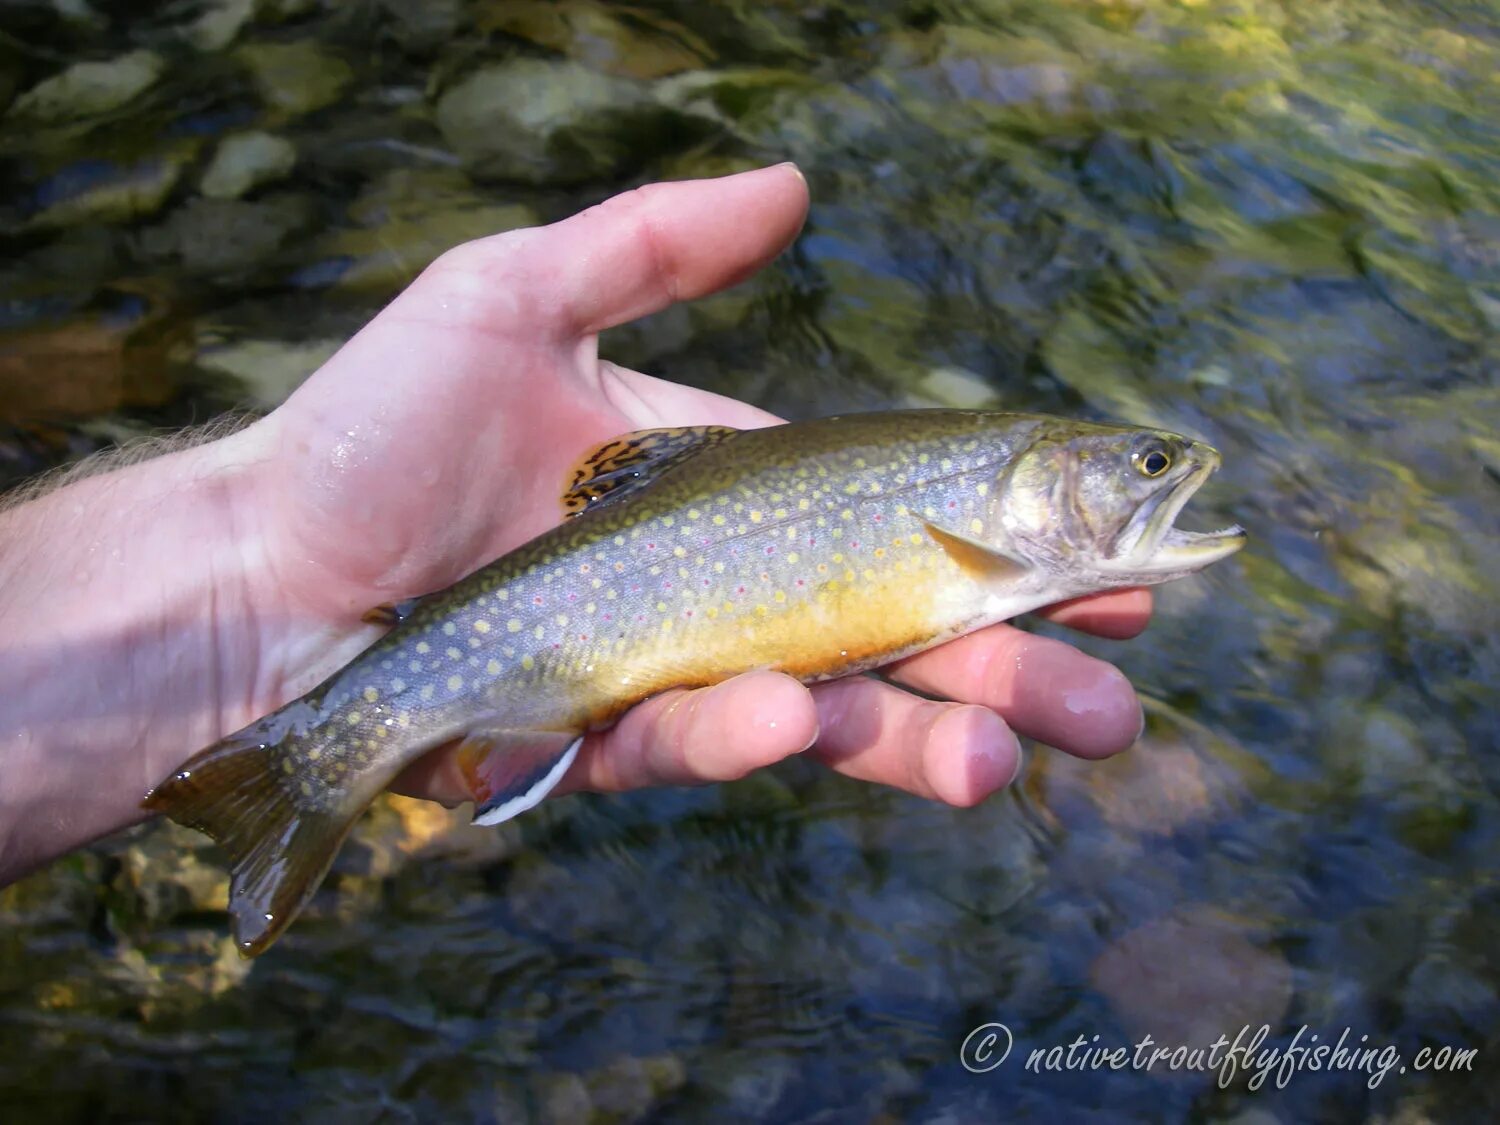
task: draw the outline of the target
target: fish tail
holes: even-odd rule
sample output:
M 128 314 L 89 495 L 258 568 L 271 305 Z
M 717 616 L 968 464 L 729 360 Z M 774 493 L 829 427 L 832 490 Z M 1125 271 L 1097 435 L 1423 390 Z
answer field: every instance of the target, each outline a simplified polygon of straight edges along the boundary
M 236 941 L 242 956 L 252 957 L 264 951 L 302 910 L 328 870 L 345 836 L 370 801 L 352 797 L 333 804 L 325 787 L 310 785 L 304 759 L 293 745 L 327 737 L 316 728 L 303 738 L 287 734 L 268 738 L 266 719 L 202 750 L 147 795 L 142 805 L 213 838 L 229 854 L 231 874 L 229 905 Z

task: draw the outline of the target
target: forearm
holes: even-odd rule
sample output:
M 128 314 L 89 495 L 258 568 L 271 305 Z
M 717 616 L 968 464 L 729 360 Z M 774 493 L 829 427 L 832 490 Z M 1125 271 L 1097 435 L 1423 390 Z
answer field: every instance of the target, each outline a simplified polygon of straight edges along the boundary
M 258 534 L 248 521 L 261 444 L 253 430 L 74 483 L 0 514 L 0 884 L 63 852 L 142 818 L 138 803 L 150 787 L 192 752 L 252 717 L 264 673 L 256 652 L 242 640 L 260 634 L 246 576 L 257 568 Z

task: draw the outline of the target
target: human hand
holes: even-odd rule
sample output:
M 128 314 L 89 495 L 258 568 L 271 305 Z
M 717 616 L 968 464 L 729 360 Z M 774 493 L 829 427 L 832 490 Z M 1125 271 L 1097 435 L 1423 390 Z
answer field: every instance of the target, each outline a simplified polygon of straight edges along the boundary
M 807 211 L 806 185 L 789 165 L 717 180 L 653 185 L 620 196 L 559 224 L 481 239 L 446 253 L 255 430 L 262 466 L 242 518 L 254 524 L 260 553 L 247 603 L 276 609 L 245 624 L 262 666 L 246 711 L 269 712 L 317 683 L 367 645 L 375 635 L 359 618 L 371 606 L 443 588 L 559 521 L 561 483 L 584 452 L 619 433 L 640 428 L 714 423 L 749 428 L 779 421 L 755 407 L 617 367 L 597 356 L 597 334 L 603 329 L 730 285 L 764 265 L 794 237 Z M 777 672 L 755 672 L 708 689 L 670 691 L 636 707 L 611 729 L 591 734 L 557 793 L 729 780 L 803 750 L 847 774 L 967 806 L 1010 782 L 1020 764 L 1014 730 L 1081 756 L 1099 757 L 1127 747 L 1139 733 L 1142 711 L 1119 671 L 1062 643 L 1001 624 L 904 661 L 888 670 L 893 682 L 960 702 L 931 702 L 878 679 L 854 678 L 808 689 Z M 1052 618 L 1104 636 L 1133 636 L 1150 617 L 1150 593 L 1129 590 L 1053 608 Z M 453 803 L 467 798 L 451 756 L 441 751 L 416 764 L 401 780 L 404 790 Z

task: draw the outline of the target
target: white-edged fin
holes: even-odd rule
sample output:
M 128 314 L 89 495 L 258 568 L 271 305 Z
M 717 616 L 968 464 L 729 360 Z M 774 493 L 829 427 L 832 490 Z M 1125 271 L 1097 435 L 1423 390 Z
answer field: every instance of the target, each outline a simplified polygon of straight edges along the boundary
M 583 739 L 581 735 L 571 732 L 494 730 L 470 732 L 457 751 L 460 768 L 475 804 L 473 822 L 477 826 L 498 824 L 536 806 L 556 786 L 576 758 Z

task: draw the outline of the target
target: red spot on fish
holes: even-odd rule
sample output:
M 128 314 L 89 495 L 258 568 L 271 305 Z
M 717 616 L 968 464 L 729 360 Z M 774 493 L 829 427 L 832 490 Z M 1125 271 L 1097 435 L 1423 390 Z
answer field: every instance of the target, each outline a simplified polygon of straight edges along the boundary
M 743 595 L 746 591 L 746 587 L 742 585 L 737 587 L 737 593 Z
M 947 508 L 951 510 L 957 508 L 957 502 L 950 499 L 947 504 Z
M 653 542 L 648 542 L 646 545 L 646 549 L 654 551 L 656 548 L 656 544 Z
M 589 640 L 589 635 L 585 633 L 578 634 L 578 638 L 581 642 L 585 642 Z
M 765 553 L 767 556 L 771 556 L 775 554 L 775 546 L 767 546 L 765 549 Z
M 576 602 L 578 598 L 578 594 L 574 592 L 568 595 L 569 602 Z
M 670 581 L 664 581 L 662 585 L 663 590 L 672 590 L 672 585 Z
M 686 610 L 684 615 L 689 618 L 690 618 L 694 615 L 694 611 L 690 610 Z
M 875 513 L 873 516 L 873 522 L 878 523 L 882 522 L 883 516 L 879 513 Z
M 533 601 L 535 605 L 540 606 L 544 604 L 544 600 L 542 596 L 538 595 L 534 597 Z
M 800 588 L 804 586 L 805 584 L 804 580 L 800 578 L 796 580 L 796 586 Z

